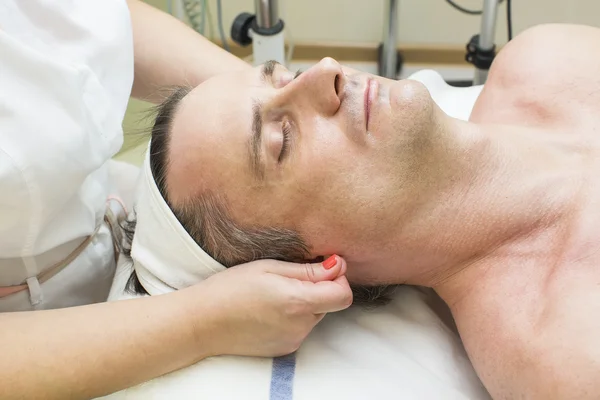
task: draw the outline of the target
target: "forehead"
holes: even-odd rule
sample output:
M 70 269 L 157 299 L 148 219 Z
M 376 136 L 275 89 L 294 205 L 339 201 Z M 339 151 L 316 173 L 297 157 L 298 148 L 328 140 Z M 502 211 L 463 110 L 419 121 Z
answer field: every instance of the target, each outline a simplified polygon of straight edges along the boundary
M 167 182 L 170 197 L 175 203 L 179 199 L 186 198 L 207 189 L 223 192 L 224 187 L 245 176 L 248 170 L 242 165 L 248 161 L 246 144 L 251 135 L 252 109 L 253 99 L 260 88 L 260 73 L 256 68 L 245 71 L 213 77 L 195 88 L 180 102 L 172 121 Z

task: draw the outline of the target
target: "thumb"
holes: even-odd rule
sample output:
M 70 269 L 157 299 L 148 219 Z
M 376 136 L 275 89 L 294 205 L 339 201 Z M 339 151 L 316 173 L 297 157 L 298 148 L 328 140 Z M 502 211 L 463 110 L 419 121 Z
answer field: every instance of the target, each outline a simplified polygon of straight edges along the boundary
M 270 263 L 266 271 L 267 272 L 298 280 L 314 282 L 328 281 L 332 281 L 345 274 L 347 266 L 345 261 L 341 256 L 333 255 L 321 263 L 313 263 L 299 264 L 283 262 Z

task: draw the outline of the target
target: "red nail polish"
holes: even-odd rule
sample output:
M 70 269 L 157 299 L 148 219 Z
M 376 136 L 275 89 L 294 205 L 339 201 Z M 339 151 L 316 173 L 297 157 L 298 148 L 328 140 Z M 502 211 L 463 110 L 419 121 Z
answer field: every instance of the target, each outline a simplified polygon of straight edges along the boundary
M 324 268 L 326 269 L 330 269 L 334 267 L 337 263 L 337 257 L 335 254 L 331 256 L 322 263 Z

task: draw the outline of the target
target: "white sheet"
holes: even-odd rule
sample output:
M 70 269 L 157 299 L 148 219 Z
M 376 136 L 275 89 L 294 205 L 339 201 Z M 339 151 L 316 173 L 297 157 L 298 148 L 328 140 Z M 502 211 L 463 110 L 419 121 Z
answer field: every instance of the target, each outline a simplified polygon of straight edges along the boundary
M 368 399 L 489 399 L 488 395 L 472 369 L 456 332 L 444 322 L 447 311 L 432 292 L 403 286 L 397 291 L 391 304 L 371 311 L 355 308 L 329 315 L 319 324 L 294 356 L 277 360 L 269 359 L 226 356 L 210 358 L 190 367 L 107 397 L 107 399 L 168 399 L 329 400 L 336 398 L 363 400 Z M 424 83 L 429 89 L 434 99 L 451 116 L 467 119 L 481 88 L 449 88 L 435 71 L 422 71 L 411 77 Z M 131 269 L 123 262 L 118 272 L 110 299 L 125 298 L 122 289 Z

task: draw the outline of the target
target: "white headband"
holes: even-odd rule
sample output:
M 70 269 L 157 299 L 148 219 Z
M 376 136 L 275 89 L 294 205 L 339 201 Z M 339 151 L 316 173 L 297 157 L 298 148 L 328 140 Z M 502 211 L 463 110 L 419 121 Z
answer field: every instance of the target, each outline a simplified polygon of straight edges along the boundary
M 142 286 L 152 295 L 162 294 L 187 287 L 199 282 L 218 272 L 225 270 L 224 266 L 217 262 L 198 245 L 185 230 L 175 216 L 161 195 L 155 182 L 150 167 L 150 143 L 141 171 L 135 209 L 137 222 L 131 250 L 135 271 Z

